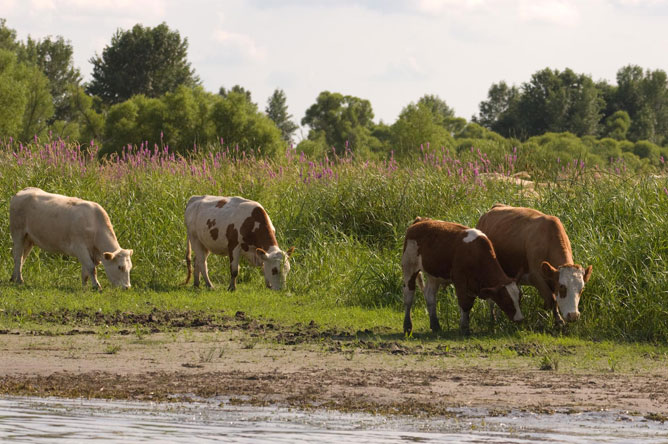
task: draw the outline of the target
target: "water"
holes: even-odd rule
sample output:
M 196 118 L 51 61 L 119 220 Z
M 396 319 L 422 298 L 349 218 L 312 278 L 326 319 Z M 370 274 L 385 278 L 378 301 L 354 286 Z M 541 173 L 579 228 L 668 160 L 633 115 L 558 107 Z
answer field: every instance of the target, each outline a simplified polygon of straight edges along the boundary
M 56 399 L 9 397 L 0 400 L 0 442 L 51 443 L 75 443 L 93 440 L 100 442 L 153 442 L 186 443 L 225 442 L 248 443 L 265 442 L 276 443 L 320 442 L 392 443 L 397 442 L 529 443 L 542 442 L 577 443 L 668 443 L 668 425 L 619 412 L 597 412 L 573 414 L 559 413 L 549 415 L 512 411 L 503 416 L 488 416 L 487 409 L 452 409 L 453 417 L 424 419 L 401 416 L 393 417 L 357 413 L 351 414 L 320 410 L 300 410 L 276 407 L 233 406 L 217 399 L 191 403 L 148 403 L 117 401 Z

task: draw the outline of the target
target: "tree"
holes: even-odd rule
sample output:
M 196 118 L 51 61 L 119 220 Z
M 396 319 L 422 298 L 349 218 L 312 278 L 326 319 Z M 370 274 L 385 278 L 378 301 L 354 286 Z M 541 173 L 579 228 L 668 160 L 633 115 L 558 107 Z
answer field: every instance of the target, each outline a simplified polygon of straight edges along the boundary
M 631 124 L 631 120 L 629 114 L 625 111 L 617 111 L 605 120 L 605 127 L 604 131 L 606 136 L 616 140 L 625 140 Z
M 280 89 L 276 89 L 268 101 L 265 111 L 268 117 L 274 122 L 281 132 L 283 140 L 290 144 L 292 143 L 292 135 L 298 127 L 292 120 L 293 116 L 288 113 L 286 101 L 286 97 L 284 91 Z
M 231 92 L 245 94 L 247 102 L 252 103 L 252 96 L 250 91 L 241 86 L 237 84 L 232 87 L 232 88 L 228 90 L 224 87 L 220 87 L 218 94 L 223 97 L 227 98 Z
M 211 118 L 216 130 L 216 135 L 224 140 L 225 144 L 231 146 L 238 145 L 241 150 L 259 150 L 265 156 L 272 156 L 278 154 L 286 146 L 281 138 L 281 133 L 272 120 L 265 115 L 257 111 L 257 106 L 248 101 L 245 93 L 232 91 L 228 93 L 226 97 L 215 97 L 211 113 Z
M 479 104 L 479 115 L 472 118 L 473 121 L 488 129 L 498 132 L 506 136 L 517 136 L 517 132 L 518 127 L 516 107 L 520 96 L 520 90 L 515 86 L 508 86 L 503 80 L 500 83 L 492 85 L 488 91 L 488 99 Z
M 643 72 L 641 66 L 629 65 L 620 69 L 617 73 L 617 87 L 612 95 L 612 110 L 622 110 L 628 112 L 631 122 L 627 137 L 632 141 L 643 140 L 649 140 L 655 143 L 661 144 L 668 141 L 668 79 L 665 71 L 659 70 Z
M 324 91 L 317 96 L 316 103 L 308 108 L 301 124 L 310 126 L 308 138 L 312 140 L 318 140 L 324 135 L 327 144 L 334 147 L 338 153 L 342 153 L 347 145 L 360 152 L 377 149 L 380 145 L 379 141 L 370 135 L 373 128 L 373 111 L 369 101 L 352 96 Z
M 503 82 L 490 88 L 487 101 L 480 103 L 480 115 L 474 121 L 505 136 L 524 138 L 549 132 L 560 132 L 569 131 L 581 136 L 598 134 L 600 121 L 604 104 L 600 91 L 589 76 L 575 73 L 568 68 L 562 72 L 546 68 L 533 74 L 530 81 L 522 84 L 519 90 L 514 87 L 510 88 Z
M 26 90 L 27 87 L 20 77 L 17 71 L 17 64 L 15 54 L 7 50 L 0 49 L 0 138 L 9 137 L 17 138 L 21 130 L 22 120 L 27 101 Z
M 401 112 L 397 120 L 391 127 L 391 136 L 392 146 L 398 156 L 405 156 L 413 153 L 417 153 L 420 146 L 429 144 L 432 146 L 439 147 L 449 145 L 452 140 L 450 133 L 442 124 L 443 116 L 439 114 L 435 115 L 433 111 L 433 107 L 423 101 L 422 103 L 412 103 L 406 106 Z
M 56 119 L 66 120 L 70 118 L 70 101 L 68 95 L 72 88 L 78 86 L 81 81 L 81 75 L 78 69 L 74 67 L 72 45 L 59 36 L 53 39 L 49 36 L 42 40 L 37 41 L 28 36 L 26 43 L 18 50 L 19 61 L 36 66 L 45 74 L 49 81 L 50 93 L 53 99 L 55 111 L 52 121 Z
M 6 19 L 0 17 L 0 50 L 6 50 L 15 53 L 19 46 L 19 44 L 16 39 L 16 31 L 6 26 Z
M 110 45 L 105 47 L 101 57 L 97 55 L 89 60 L 93 65 L 92 80 L 86 90 L 90 94 L 99 96 L 107 104 L 119 103 L 137 94 L 143 94 L 148 97 L 153 98 L 175 90 L 179 85 L 194 86 L 198 84 L 199 80 L 187 59 L 188 38 L 181 39 L 178 31 L 172 31 L 163 23 L 154 28 L 144 27 L 138 24 L 129 31 L 118 30 L 112 38 Z

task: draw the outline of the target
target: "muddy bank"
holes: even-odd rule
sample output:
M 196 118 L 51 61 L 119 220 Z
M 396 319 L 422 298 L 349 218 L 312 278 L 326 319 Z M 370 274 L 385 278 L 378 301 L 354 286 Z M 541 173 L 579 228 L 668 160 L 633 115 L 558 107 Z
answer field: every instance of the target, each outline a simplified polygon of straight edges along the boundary
M 660 420 L 668 416 L 668 372 L 662 364 L 648 370 L 628 373 L 592 371 L 576 371 L 572 369 L 540 370 L 541 362 L 532 344 L 519 344 L 511 356 L 505 351 L 498 353 L 479 344 L 449 345 L 442 340 L 427 344 L 396 340 L 377 340 L 344 332 L 322 332 L 314 326 L 272 327 L 239 314 L 226 320 L 228 328 L 154 333 L 103 333 L 48 336 L 12 331 L 0 336 L 0 393 L 20 395 L 129 399 L 136 400 L 186 400 L 198 398 L 223 397 L 239 403 L 260 404 L 274 403 L 300 407 L 327 407 L 341 410 L 420 415 L 446 415 L 451 407 L 486 407 L 502 413 L 513 408 L 542 412 L 571 412 L 609 409 L 627 411 Z M 575 352 L 561 345 L 552 352 L 566 356 Z

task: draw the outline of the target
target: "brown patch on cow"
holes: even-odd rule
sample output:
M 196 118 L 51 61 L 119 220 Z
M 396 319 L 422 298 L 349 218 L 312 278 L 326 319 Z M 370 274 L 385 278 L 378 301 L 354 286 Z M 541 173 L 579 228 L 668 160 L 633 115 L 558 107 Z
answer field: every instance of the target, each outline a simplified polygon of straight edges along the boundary
M 277 246 L 277 242 L 274 234 L 270 227 L 271 225 L 268 217 L 266 213 L 260 206 L 254 208 L 250 216 L 241 224 L 240 233 L 245 244 L 261 248 L 267 250 L 272 246 Z M 259 226 L 255 230 L 255 223 L 258 222 Z
M 246 252 L 249 251 L 249 246 L 245 243 L 241 243 L 241 249 Z
M 233 224 L 229 224 L 226 230 L 226 236 L 228 244 L 228 254 L 231 259 L 234 250 L 238 244 L 238 233 Z
M 216 205 L 217 208 L 222 208 L 228 201 L 228 199 L 221 199 Z
M 216 225 L 216 220 L 214 219 L 207 219 L 206 224 L 208 228 L 209 229 L 210 229 Z
M 277 275 L 279 271 L 278 270 L 276 267 L 273 267 L 272 270 L 272 275 Z
M 213 240 L 217 240 L 219 231 L 218 228 L 214 228 L 210 230 L 210 234 Z

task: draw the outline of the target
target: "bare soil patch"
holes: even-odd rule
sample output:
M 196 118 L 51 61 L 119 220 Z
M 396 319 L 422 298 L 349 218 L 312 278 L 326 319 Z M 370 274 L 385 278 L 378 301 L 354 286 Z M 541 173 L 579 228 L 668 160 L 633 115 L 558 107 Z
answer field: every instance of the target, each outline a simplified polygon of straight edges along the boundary
M 199 397 L 220 397 L 236 402 L 259 404 L 275 403 L 301 407 L 324 407 L 345 410 L 422 415 L 445 415 L 452 406 L 486 407 L 502 413 L 515 408 L 541 412 L 613 409 L 634 412 L 653 418 L 666 418 L 668 414 L 668 370 L 659 364 L 646 371 L 630 373 L 564 370 L 541 371 L 537 354 L 530 344 L 519 344 L 512 357 L 505 358 L 478 344 L 451 346 L 444 340 L 425 345 L 390 339 L 374 340 L 365 334 L 319 329 L 314 325 L 300 325 L 284 328 L 271 323 L 248 319 L 243 313 L 213 319 L 172 314 L 155 323 L 163 326 L 168 322 L 187 323 L 195 319 L 205 323 L 196 328 L 171 331 L 133 330 L 120 323 L 114 333 L 105 333 L 81 327 L 56 335 L 24 331 L 5 331 L 0 336 L 0 393 L 20 395 L 132 399 L 137 400 L 187 400 Z M 553 352 L 563 355 L 573 354 L 567 346 Z M 152 324 L 149 313 L 142 326 Z

